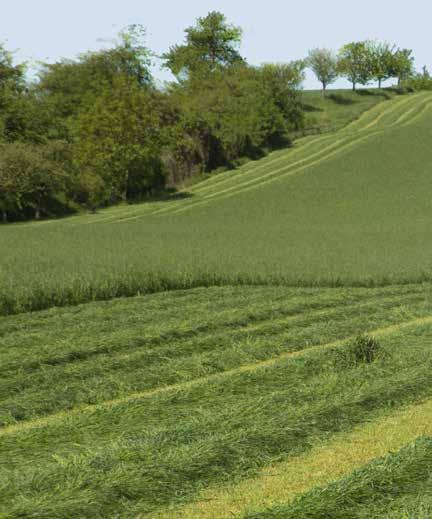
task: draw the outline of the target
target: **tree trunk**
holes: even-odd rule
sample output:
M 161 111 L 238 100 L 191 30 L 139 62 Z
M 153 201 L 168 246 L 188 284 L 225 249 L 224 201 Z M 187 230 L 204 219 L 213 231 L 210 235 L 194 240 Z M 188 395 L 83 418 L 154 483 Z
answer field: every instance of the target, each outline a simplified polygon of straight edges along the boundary
M 353 86 L 352 90 L 355 91 L 356 91 L 356 84 L 357 83 L 353 82 Z
M 402 85 L 401 84 L 401 82 L 402 80 L 400 76 L 398 79 L 398 86 Z
M 2 221 L 3 223 L 7 223 L 8 219 L 7 211 L 6 210 L 2 210 Z
M 35 219 L 38 220 L 40 219 L 40 209 L 38 206 L 35 210 Z
M 326 82 L 322 82 L 322 87 L 324 97 L 326 92 L 327 86 Z
M 381 77 L 380 79 L 379 77 L 378 84 L 378 88 L 381 89 L 382 81 Z

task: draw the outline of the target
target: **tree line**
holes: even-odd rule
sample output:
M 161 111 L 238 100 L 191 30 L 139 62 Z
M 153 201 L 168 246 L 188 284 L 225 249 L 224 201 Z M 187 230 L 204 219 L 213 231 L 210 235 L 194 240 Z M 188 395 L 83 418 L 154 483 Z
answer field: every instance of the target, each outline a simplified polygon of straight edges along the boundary
M 161 86 L 150 73 L 154 55 L 145 44 L 145 30 L 137 24 L 126 28 L 110 48 L 83 54 L 75 58 L 40 64 L 37 81 L 26 79 L 26 66 L 14 63 L 13 54 L 0 45 L 0 213 L 3 221 L 22 219 L 61 214 L 86 208 L 92 211 L 116 202 L 139 200 L 162 195 L 168 187 L 176 186 L 190 176 L 236 165 L 243 157 L 257 158 L 270 149 L 288 144 L 291 134 L 302 130 L 305 121 L 300 89 L 308 66 L 314 71 L 325 89 L 341 74 L 354 84 L 366 85 L 373 77 L 379 82 L 392 76 L 404 81 L 413 75 L 412 51 L 391 48 L 388 44 L 354 43 L 346 45 L 337 56 L 327 49 L 312 49 L 307 59 L 281 64 L 250 65 L 240 53 L 242 30 L 228 22 L 220 12 L 211 12 L 186 30 L 184 42 L 173 46 L 162 56 L 163 64 L 176 79 Z
M 411 49 L 399 48 L 386 42 L 369 41 L 352 42 L 343 46 L 338 53 L 326 48 L 315 48 L 310 51 L 306 62 L 322 85 L 323 91 L 340 77 L 346 78 L 352 85 L 354 91 L 358 85 L 365 86 L 376 80 L 378 88 L 382 88 L 382 82 L 392 78 L 397 79 L 398 85 L 414 76 L 414 57 Z

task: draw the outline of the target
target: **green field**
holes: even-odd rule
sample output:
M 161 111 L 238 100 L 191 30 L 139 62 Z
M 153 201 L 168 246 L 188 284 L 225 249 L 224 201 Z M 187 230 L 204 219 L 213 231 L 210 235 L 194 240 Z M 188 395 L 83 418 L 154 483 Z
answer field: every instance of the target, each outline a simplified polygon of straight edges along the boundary
M 431 279 L 430 195 L 432 180 L 429 172 L 432 98 L 431 93 L 421 93 L 378 104 L 353 123 L 338 132 L 299 140 L 293 149 L 279 151 L 262 160 L 214 177 L 191 188 L 183 199 L 116 208 L 94 215 L 84 215 L 58 221 L 13 225 L 1 229 L 0 309 L 6 313 L 156 291 L 202 286 L 274 283 L 295 286 L 365 286 L 415 282 Z
M 0 230 L 0 517 L 68 517 L 237 518 L 430 517 L 432 504 L 429 487 L 432 470 L 432 276 L 430 226 L 432 216 L 430 163 L 432 93 L 420 93 L 375 103 L 361 114 L 345 111 L 344 120 L 355 119 L 339 130 L 297 140 L 294 146 L 188 187 L 174 199 L 132 206 L 119 206 L 97 213 L 37 223 L 7 225 Z M 375 340 L 374 357 L 367 359 L 358 353 L 356 338 L 361 334 Z M 335 127 L 342 125 L 342 112 L 334 120 Z

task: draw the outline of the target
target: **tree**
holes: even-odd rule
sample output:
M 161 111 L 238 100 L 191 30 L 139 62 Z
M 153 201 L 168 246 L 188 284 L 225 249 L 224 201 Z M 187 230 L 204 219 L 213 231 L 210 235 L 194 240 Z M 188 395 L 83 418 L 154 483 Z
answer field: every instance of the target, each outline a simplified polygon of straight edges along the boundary
M 304 71 L 307 64 L 302 60 L 284 64 L 265 64 L 259 69 L 261 76 L 268 98 L 276 107 L 284 119 L 286 131 L 293 130 L 298 130 L 303 126 L 304 120 L 304 115 L 300 95 L 300 89 L 305 77 Z
M 22 209 L 22 200 L 25 194 L 28 190 L 28 184 L 29 174 L 28 169 L 30 165 L 26 158 L 23 148 L 21 144 L 3 144 L 0 149 L 0 209 L 3 223 L 7 222 L 9 213 L 15 213 Z
M 339 63 L 338 67 L 340 74 L 348 79 L 353 84 L 353 90 L 356 90 L 356 84 L 366 85 L 371 79 L 372 75 L 370 57 L 367 42 L 352 42 L 342 47 L 339 53 Z
M 315 48 L 310 51 L 307 60 L 307 65 L 312 69 L 318 80 L 322 83 L 323 93 L 325 93 L 327 86 L 333 83 L 339 76 L 338 63 L 337 58 L 331 50 L 323 48 Z
M 13 60 L 13 54 L 0 44 L 0 138 L 6 138 L 8 127 L 13 124 L 14 118 L 10 115 L 11 106 L 15 105 L 17 101 L 24 91 L 25 87 L 25 64 L 14 65 Z
M 203 18 L 198 18 L 195 25 L 186 29 L 186 40 L 184 44 L 171 47 L 162 57 L 166 61 L 165 66 L 177 77 L 188 77 L 192 74 L 201 72 L 203 74 L 232 65 L 242 63 L 243 59 L 240 55 L 238 49 L 241 42 L 242 30 L 238 27 L 228 24 L 225 16 L 221 12 L 213 11 Z
M 92 99 L 88 106 L 84 106 L 74 124 L 74 159 L 78 168 L 98 175 L 105 182 L 107 201 L 127 200 L 136 188 L 137 182 L 140 186 L 140 194 L 147 194 L 164 186 L 164 177 L 159 157 L 163 144 L 161 136 L 161 122 L 157 99 L 157 93 L 149 91 L 139 85 L 129 77 L 120 76 L 96 99 Z
M 84 204 L 89 211 L 95 213 L 97 208 L 103 205 L 109 197 L 109 193 L 107 193 L 107 187 L 103 179 L 98 174 L 93 172 L 90 170 L 83 170 L 80 174 L 77 180 L 77 183 L 75 187 L 75 197 L 79 203 Z
M 392 77 L 393 72 L 394 48 L 385 42 L 368 42 L 367 47 L 370 62 L 372 78 L 378 81 L 378 88 L 381 88 L 382 82 Z
M 66 180 L 66 172 L 54 156 L 57 143 L 51 143 L 46 146 L 35 146 L 24 143 L 9 143 L 3 145 L 0 156 L 0 207 L 2 211 L 4 221 L 6 221 L 8 212 L 16 212 L 24 208 L 33 208 L 35 212 L 35 218 L 39 219 L 43 210 L 50 198 L 64 189 Z
M 75 60 L 65 59 L 53 64 L 43 64 L 39 76 L 38 92 L 42 97 L 47 98 L 58 118 L 66 119 L 77 114 L 83 104 L 89 102 L 88 97 L 96 97 L 109 86 L 113 84 L 118 76 L 125 76 L 142 86 L 151 86 L 153 81 L 150 71 L 151 53 L 144 44 L 145 31 L 140 25 L 133 25 L 120 32 L 118 40 L 112 48 L 82 54 Z
M 412 54 L 412 50 L 408 49 L 398 49 L 393 53 L 392 66 L 392 72 L 391 76 L 398 79 L 399 86 L 403 80 L 409 79 L 413 75 L 414 71 L 414 58 Z

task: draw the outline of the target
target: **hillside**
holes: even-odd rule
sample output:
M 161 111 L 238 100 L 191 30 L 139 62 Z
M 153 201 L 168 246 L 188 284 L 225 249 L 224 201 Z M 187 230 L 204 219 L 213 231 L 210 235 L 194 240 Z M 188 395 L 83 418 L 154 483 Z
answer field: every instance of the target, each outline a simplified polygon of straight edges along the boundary
M 264 159 L 216 176 L 189 188 L 175 200 L 114 208 L 96 215 L 84 215 L 57 221 L 9 226 L 1 229 L 2 268 L 0 272 L 0 306 L 2 314 L 59 305 L 174 288 L 239 284 L 281 284 L 299 286 L 379 285 L 426 280 L 431 278 L 430 203 L 431 177 L 429 173 L 432 95 L 421 93 L 380 103 L 339 132 L 300 139 L 294 148 L 276 152 Z
M 76 517 L 223 518 L 426 517 L 431 508 L 430 492 L 432 419 L 432 284 L 430 232 L 432 179 L 429 173 L 432 93 L 421 93 L 377 103 L 339 131 L 300 138 L 294 146 L 191 186 L 172 200 L 112 208 L 98 213 L 36 223 L 1 227 L 0 315 L 0 517 Z

